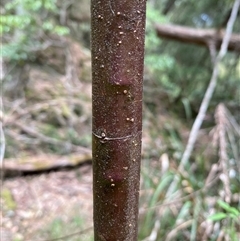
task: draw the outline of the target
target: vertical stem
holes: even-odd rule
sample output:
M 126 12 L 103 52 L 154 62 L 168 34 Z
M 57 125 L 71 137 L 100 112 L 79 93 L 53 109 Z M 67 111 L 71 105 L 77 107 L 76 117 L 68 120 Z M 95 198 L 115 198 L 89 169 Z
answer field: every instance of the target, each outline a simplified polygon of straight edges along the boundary
M 92 74 L 93 84 L 92 88 L 93 102 L 93 142 L 93 183 L 94 205 L 94 225 L 95 241 L 137 241 L 137 226 L 140 170 L 141 152 L 142 114 L 142 90 L 144 47 L 145 18 L 146 0 L 92 0 L 91 4 L 92 24 Z

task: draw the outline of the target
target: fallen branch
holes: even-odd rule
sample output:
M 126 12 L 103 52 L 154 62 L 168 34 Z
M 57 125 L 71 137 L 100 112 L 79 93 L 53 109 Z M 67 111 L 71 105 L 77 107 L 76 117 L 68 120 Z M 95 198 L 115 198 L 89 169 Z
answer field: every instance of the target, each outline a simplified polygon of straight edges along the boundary
M 155 27 L 158 37 L 178 41 L 185 43 L 200 45 L 208 47 L 212 44 L 217 48 L 215 49 L 220 49 L 223 40 L 225 35 L 226 35 L 226 31 L 225 30 L 205 29 L 199 29 L 181 26 L 173 25 L 159 25 L 159 24 Z M 231 34 L 227 48 L 230 51 L 240 52 L 240 35 L 238 34 Z
M 0 167 L 0 171 L 3 171 L 5 177 L 21 175 L 27 174 L 40 173 L 47 171 L 56 170 L 66 167 L 75 167 L 86 162 L 91 161 L 91 154 L 76 153 L 71 155 L 66 156 L 62 156 L 51 154 L 41 154 L 23 157 L 4 159 L 3 165 L 1 166 Z

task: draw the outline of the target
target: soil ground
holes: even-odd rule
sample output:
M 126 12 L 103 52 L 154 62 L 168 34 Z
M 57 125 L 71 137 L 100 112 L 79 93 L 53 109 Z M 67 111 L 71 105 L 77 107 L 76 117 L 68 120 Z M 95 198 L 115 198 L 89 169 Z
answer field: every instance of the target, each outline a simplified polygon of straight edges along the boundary
M 2 203 L 2 223 L 1 240 L 3 241 L 28 240 L 34 241 L 50 239 L 51 231 L 49 228 L 54 228 L 53 224 L 57 219 L 61 219 L 63 223 L 70 223 L 72 218 L 78 217 L 81 221 L 79 223 L 79 228 L 75 227 L 69 234 L 80 231 L 87 228 L 92 227 L 92 173 L 90 164 L 87 164 L 74 170 L 65 170 L 54 172 L 46 173 L 34 176 L 17 177 L 4 180 L 2 187 L 2 190 L 9 190 L 11 194 L 11 200 L 7 200 L 12 204 Z M 89 236 L 92 232 L 92 228 L 88 233 Z

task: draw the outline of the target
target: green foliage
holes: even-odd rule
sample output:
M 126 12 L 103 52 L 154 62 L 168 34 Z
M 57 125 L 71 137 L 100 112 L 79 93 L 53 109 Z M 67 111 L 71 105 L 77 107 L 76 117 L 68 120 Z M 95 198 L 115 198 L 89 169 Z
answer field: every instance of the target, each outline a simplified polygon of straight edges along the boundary
M 154 28 L 155 24 L 165 24 L 170 22 L 174 24 L 190 26 L 197 28 L 217 28 L 225 19 L 231 8 L 232 1 L 217 1 L 213 0 L 207 1 L 190 1 L 175 1 L 175 4 L 167 15 L 163 15 L 159 6 L 155 1 L 148 4 L 146 29 L 145 54 L 146 52 L 145 61 L 146 71 L 145 78 L 152 81 L 146 81 L 146 86 L 153 83 L 154 93 L 157 97 L 160 96 L 168 97 L 164 99 L 165 103 L 169 104 L 172 111 L 182 112 L 185 116 L 181 115 L 190 121 L 197 113 L 201 102 L 205 93 L 212 74 L 212 64 L 210 54 L 208 49 L 200 46 L 180 43 L 176 41 L 168 40 L 157 37 Z M 211 103 L 209 108 L 211 108 L 221 101 L 235 103 L 239 102 L 238 97 L 239 73 L 238 69 L 237 56 L 233 53 L 228 53 L 222 63 L 218 80 L 218 84 Z M 237 19 L 234 30 L 239 33 L 239 24 Z M 168 4 L 170 1 L 164 1 L 163 6 Z
M 168 153 L 173 155 L 175 159 L 180 159 L 183 151 L 183 145 L 180 133 L 179 132 L 175 127 L 168 123 L 167 122 L 164 126 L 164 129 L 163 134 L 165 137 L 167 143 L 168 149 Z
M 214 102 L 217 103 L 221 100 L 221 102 L 230 103 L 232 107 L 233 106 L 239 106 L 239 93 L 240 87 L 239 89 L 240 83 L 240 61 L 236 54 L 232 53 L 228 53 L 225 58 L 220 67 L 220 75 L 218 84 L 216 88 L 216 90 Z
M 209 72 L 204 70 L 204 66 L 195 66 L 194 60 L 199 61 L 199 57 L 206 55 L 206 51 L 194 46 L 188 46 L 180 45 L 174 42 L 161 39 L 156 35 L 155 24 L 165 24 L 169 22 L 169 18 L 163 15 L 149 4 L 147 13 L 146 32 L 146 39 L 145 43 L 146 49 L 145 63 L 147 71 L 148 78 L 154 79 L 159 88 L 159 93 L 166 93 L 171 103 L 180 98 L 182 105 L 186 112 L 188 119 L 191 115 L 190 103 L 194 100 L 199 93 L 204 93 L 204 88 L 206 85 L 202 79 L 208 77 L 209 77 Z M 201 80 L 197 78 L 195 78 L 201 75 Z M 198 97 L 202 98 L 202 95 Z
M 7 15 L 2 15 L 0 19 L 0 32 L 1 34 L 10 32 L 11 31 L 14 29 L 22 29 L 26 28 L 30 23 L 31 25 L 31 17 L 29 16 L 25 16 Z
M 227 203 L 221 200 L 218 200 L 217 205 L 224 211 L 219 211 L 208 217 L 208 220 L 210 220 L 214 222 L 224 221 L 224 232 L 227 233 L 232 241 L 237 241 L 238 239 L 238 233 L 237 226 L 239 226 L 240 224 L 240 210 L 236 208 L 231 206 Z
M 208 219 L 214 221 L 219 221 L 228 217 L 232 219 L 234 221 L 238 222 L 240 217 L 240 211 L 236 208 L 232 207 L 227 203 L 221 200 L 218 200 L 217 204 L 220 205 L 218 206 L 224 210 L 224 212 L 218 212 L 210 216 Z
M 164 16 L 160 14 L 159 10 L 155 9 L 150 2 L 147 4 L 146 21 L 146 29 L 145 44 L 146 54 L 155 52 L 153 51 L 157 49 L 158 49 L 161 42 L 159 38 L 158 38 L 154 29 L 154 24 L 159 23 L 167 23 L 168 21 L 167 17 Z
M 75 230 L 84 230 L 84 220 L 79 216 L 73 216 L 71 221 L 70 222 L 66 222 L 61 218 L 57 218 L 52 221 L 49 226 L 44 232 L 45 234 L 47 233 L 48 234 L 47 238 L 54 239 L 59 239 L 69 241 L 76 241 L 81 240 L 92 241 L 93 237 L 88 233 L 84 234 L 80 234 Z
M 168 93 L 173 96 L 177 96 L 179 92 L 179 88 L 173 83 L 167 74 L 167 72 L 173 68 L 175 63 L 174 59 L 170 55 L 166 54 L 160 54 L 160 46 L 162 42 L 157 36 L 154 27 L 156 23 L 161 24 L 168 23 L 168 18 L 160 14 L 159 10 L 155 9 L 152 4 L 148 4 L 147 9 L 146 33 L 145 40 L 145 64 L 147 68 L 147 73 L 150 77 L 155 79 L 160 85 L 163 91 Z
M 91 135 L 89 134 L 87 134 L 79 136 L 80 135 L 76 132 L 77 131 L 71 128 L 69 128 L 67 133 L 67 137 L 70 142 L 76 145 L 78 145 L 82 146 L 87 147 L 91 145 Z
M 146 216 L 146 221 L 145 225 L 147 226 L 152 223 L 152 222 L 154 219 L 154 212 L 155 214 L 154 207 L 156 206 L 160 199 L 160 197 L 164 190 L 166 190 L 166 189 L 171 182 L 173 178 L 172 174 L 170 173 L 166 173 L 161 179 L 161 180 L 157 185 L 153 187 L 154 191 L 153 195 L 152 195 L 150 200 L 149 205 L 150 210 L 148 212 Z
M 59 12 L 56 6 L 56 0 L 44 0 L 46 1 L 38 0 L 34 1 L 30 0 L 16 0 L 9 2 L 7 2 L 2 10 L 3 13 L 0 19 L 0 33 L 3 37 L 2 38 L 2 57 L 9 60 L 16 62 L 20 61 L 34 58 L 35 51 L 39 50 L 47 44 L 51 44 L 51 40 L 50 35 L 65 35 L 69 33 L 69 29 L 63 26 L 58 25 L 55 19 L 55 15 Z

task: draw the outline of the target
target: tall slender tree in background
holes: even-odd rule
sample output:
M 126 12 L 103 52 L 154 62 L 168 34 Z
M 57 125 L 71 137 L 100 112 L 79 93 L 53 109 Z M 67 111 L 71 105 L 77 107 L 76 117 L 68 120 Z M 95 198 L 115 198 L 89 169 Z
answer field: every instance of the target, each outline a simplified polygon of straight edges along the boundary
M 94 206 L 94 223 L 95 241 L 112 241 L 116 240 L 123 241 L 130 241 L 137 240 L 137 226 L 140 170 L 141 150 L 142 118 L 142 90 L 144 47 L 145 17 L 146 0 L 92 0 L 91 4 L 92 24 L 92 73 L 93 85 L 92 89 L 93 99 L 93 180 Z

